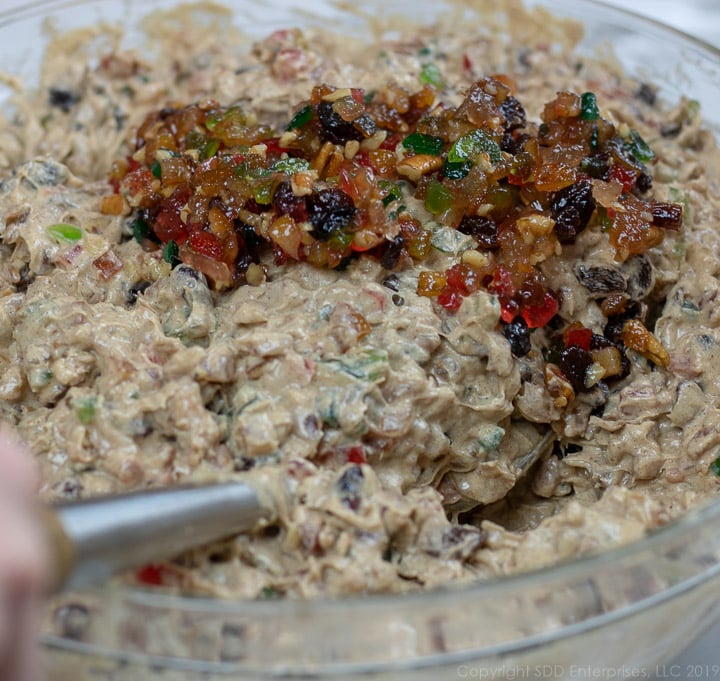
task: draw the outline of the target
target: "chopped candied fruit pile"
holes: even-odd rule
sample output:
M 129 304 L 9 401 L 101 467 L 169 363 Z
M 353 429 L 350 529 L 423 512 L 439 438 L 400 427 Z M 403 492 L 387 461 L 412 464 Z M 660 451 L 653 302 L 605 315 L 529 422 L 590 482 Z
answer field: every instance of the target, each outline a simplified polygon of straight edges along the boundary
M 422 271 L 416 290 L 450 312 L 458 310 L 464 299 L 482 288 L 499 299 L 503 332 L 517 357 L 530 353 L 530 331 L 547 325 L 559 312 L 560 302 L 538 265 L 558 255 L 587 229 L 601 232 L 621 262 L 660 243 L 666 230 L 682 227 L 682 207 L 645 198 L 652 185 L 650 167 L 655 155 L 637 131 L 618 127 L 604 118 L 594 93 L 561 92 L 545 106 L 540 124 L 528 121 L 522 103 L 511 93 L 512 78 L 498 76 L 473 82 L 459 107 L 436 102 L 436 90 L 429 84 L 413 94 L 393 83 L 373 93 L 321 84 L 295 108 L 284 131 L 277 133 L 238 106 L 225 107 L 212 100 L 151 112 L 135 133 L 133 154 L 114 165 L 109 182 L 135 212 L 135 236 L 147 249 L 162 248 L 166 259 L 196 267 L 219 290 L 260 280 L 263 258 L 272 257 L 277 265 L 301 260 L 322 268 L 342 267 L 363 252 L 391 270 L 427 258 L 432 249 L 429 219 L 472 237 L 477 244 L 446 271 Z M 610 320 L 620 315 L 626 325 L 612 339 L 572 324 L 564 334 L 558 356 L 548 363 L 547 384 L 560 404 L 603 380 L 628 373 L 627 347 L 661 365 L 667 360 L 655 338 L 645 339 L 611 295 L 603 311 Z M 424 208 L 412 212 L 402 199 L 411 194 Z

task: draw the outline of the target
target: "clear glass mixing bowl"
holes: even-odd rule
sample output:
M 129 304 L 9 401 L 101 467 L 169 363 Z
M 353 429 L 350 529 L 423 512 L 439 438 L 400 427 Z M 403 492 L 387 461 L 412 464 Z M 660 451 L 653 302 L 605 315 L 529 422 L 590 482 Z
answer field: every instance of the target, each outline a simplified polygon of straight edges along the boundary
M 709 626 L 720 615 L 720 502 L 693 512 L 636 544 L 548 569 L 476 585 L 394 597 L 378 596 L 321 601 L 224 602 L 176 597 L 150 591 L 112 586 L 85 595 L 74 613 L 66 598 L 65 618 L 49 617 L 43 637 L 45 670 L 52 681 L 105 681 L 302 678 L 423 680 L 555 678 L 648 678 Z M 588 28 L 580 50 L 590 52 L 612 45 L 615 56 L 626 70 L 660 86 L 660 94 L 674 101 L 681 94 L 699 100 L 708 123 L 720 124 L 720 53 L 711 47 L 657 23 L 586 0 L 545 0 L 542 4 L 559 14 L 581 19 Z M 46 16 L 52 16 L 60 30 L 102 21 L 123 23 L 132 33 L 139 17 L 152 8 L 171 6 L 171 0 L 64 0 L 29 3 L 17 11 L 0 10 L 0 56 L 3 67 L 33 83 L 43 45 L 41 28 Z M 236 22 L 260 36 L 279 27 L 317 20 L 302 11 L 308 8 L 334 25 L 360 26 L 358 19 L 323 0 L 224 1 L 235 9 Z M 445 4 L 431 0 L 366 0 L 361 7 L 380 16 L 398 13 L 425 20 L 442 11 Z M 468 21 L 472 20 L 474 3 L 466 3 Z

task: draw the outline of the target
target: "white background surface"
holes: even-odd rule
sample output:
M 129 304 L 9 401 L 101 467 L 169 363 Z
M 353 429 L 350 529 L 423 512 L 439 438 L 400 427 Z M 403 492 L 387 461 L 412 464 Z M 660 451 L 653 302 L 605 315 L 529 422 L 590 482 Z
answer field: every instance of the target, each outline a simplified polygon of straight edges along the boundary
M 720 0 L 603 0 L 608 4 L 619 6 L 624 9 L 651 16 L 655 19 L 703 39 L 720 47 Z M 715 674 L 711 666 L 720 664 L 720 623 L 694 646 L 666 668 L 665 678 L 677 679 L 683 681 L 692 675 L 695 681 L 720 681 L 720 674 Z M 5 11 L 24 4 L 29 0 L 0 0 L 0 11 Z

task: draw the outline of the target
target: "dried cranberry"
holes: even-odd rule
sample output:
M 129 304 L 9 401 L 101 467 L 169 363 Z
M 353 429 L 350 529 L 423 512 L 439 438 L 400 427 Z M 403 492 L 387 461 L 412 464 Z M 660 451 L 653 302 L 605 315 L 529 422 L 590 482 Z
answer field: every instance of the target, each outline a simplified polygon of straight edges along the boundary
M 559 367 L 570 382 L 576 393 L 585 390 L 585 377 L 587 369 L 593 362 L 592 357 L 589 352 L 577 346 L 571 346 L 562 351 L 559 362 Z
M 334 110 L 332 102 L 322 101 L 317 108 L 317 114 L 321 127 L 321 139 L 339 145 L 343 145 L 350 140 L 360 141 L 366 137 L 374 134 L 376 127 L 374 122 L 366 113 L 353 121 L 346 121 Z
M 345 469 L 336 482 L 336 489 L 343 505 L 356 512 L 360 507 L 361 503 L 361 492 L 364 481 L 364 474 L 360 465 L 354 464 Z
M 554 229 L 558 238 L 561 243 L 571 243 L 586 228 L 596 206 L 596 202 L 592 195 L 592 186 L 588 180 L 581 180 L 555 193 L 552 198 L 550 206 L 551 214 L 555 222 Z
M 464 216 L 461 221 L 457 229 L 462 233 L 471 236 L 477 240 L 479 248 L 483 250 L 495 250 L 499 248 L 498 229 L 497 224 L 491 218 L 480 216 Z
M 502 329 L 503 336 L 507 339 L 510 344 L 512 354 L 518 357 L 522 357 L 528 354 L 531 348 L 530 334 L 528 326 L 524 319 L 519 316 L 507 324 L 503 324 Z
M 511 131 L 525 126 L 526 120 L 526 114 L 524 109 L 520 102 L 511 95 L 505 98 L 499 107 L 500 111 L 505 119 L 504 130 Z
M 307 197 L 306 203 L 310 221 L 313 227 L 310 234 L 317 239 L 326 241 L 337 231 L 349 225 L 355 215 L 356 209 L 351 196 L 339 189 L 333 188 L 319 191 Z
M 398 264 L 405 242 L 403 235 L 399 235 L 392 240 L 386 240 L 383 245 L 380 260 L 382 266 L 386 269 L 393 269 Z

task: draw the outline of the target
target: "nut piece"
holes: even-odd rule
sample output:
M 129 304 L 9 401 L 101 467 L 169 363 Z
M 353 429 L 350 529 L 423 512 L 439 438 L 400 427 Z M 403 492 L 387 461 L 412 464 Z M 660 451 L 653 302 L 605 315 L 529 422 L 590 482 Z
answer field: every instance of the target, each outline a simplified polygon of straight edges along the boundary
M 417 155 L 405 158 L 397 166 L 397 172 L 416 183 L 426 174 L 440 169 L 443 164 L 442 157 L 423 154 L 417 154 Z
M 554 406 L 561 409 L 565 407 L 574 400 L 575 396 L 574 390 L 571 384 L 559 368 L 553 364 L 549 363 L 545 365 L 544 375 L 546 387 L 548 391 L 554 400 Z
M 668 353 L 657 338 L 651 333 L 647 329 L 640 320 L 635 319 L 631 319 L 626 321 L 623 327 L 621 335 L 622 341 L 628 348 L 637 352 L 660 367 L 667 367 L 670 361 Z

